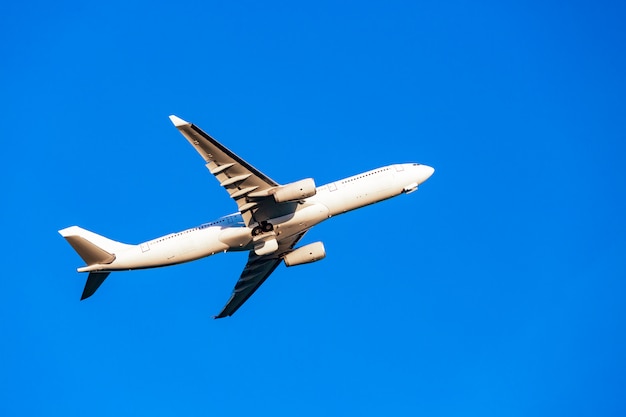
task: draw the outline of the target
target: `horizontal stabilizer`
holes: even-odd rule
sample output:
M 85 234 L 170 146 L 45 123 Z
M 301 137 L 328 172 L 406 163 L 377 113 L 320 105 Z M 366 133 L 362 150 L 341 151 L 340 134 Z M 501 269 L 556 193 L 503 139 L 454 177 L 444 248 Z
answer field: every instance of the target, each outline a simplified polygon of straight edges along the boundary
M 93 295 L 100 286 L 108 276 L 111 273 L 107 272 L 91 272 L 88 276 L 81 298 L 83 300 Z

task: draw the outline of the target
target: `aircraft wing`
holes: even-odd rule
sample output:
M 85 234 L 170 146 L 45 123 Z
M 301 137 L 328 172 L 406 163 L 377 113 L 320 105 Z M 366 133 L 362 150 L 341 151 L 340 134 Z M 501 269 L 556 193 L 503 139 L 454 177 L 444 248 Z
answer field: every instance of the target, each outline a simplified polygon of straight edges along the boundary
M 203 158 L 210 173 L 214 175 L 222 186 L 236 202 L 247 226 L 254 221 L 258 222 L 287 212 L 294 209 L 288 205 L 278 205 L 270 195 L 269 190 L 280 185 L 256 169 L 216 140 L 196 126 L 171 114 L 170 120 Z
M 280 241 L 278 250 L 272 254 L 260 256 L 256 255 L 254 251 L 250 251 L 247 263 L 236 285 L 230 298 L 220 313 L 215 318 L 222 318 L 233 315 L 263 283 L 279 265 L 282 260 L 282 256 L 288 251 L 293 248 L 306 232 L 300 234 Z

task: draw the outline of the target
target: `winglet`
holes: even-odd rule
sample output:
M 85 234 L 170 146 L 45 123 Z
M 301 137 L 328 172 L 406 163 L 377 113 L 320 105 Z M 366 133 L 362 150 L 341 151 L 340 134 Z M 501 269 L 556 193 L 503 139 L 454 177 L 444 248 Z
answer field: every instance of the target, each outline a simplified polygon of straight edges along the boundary
M 177 127 L 183 126 L 188 125 L 192 124 L 174 115 L 170 115 L 169 117 L 174 126 Z

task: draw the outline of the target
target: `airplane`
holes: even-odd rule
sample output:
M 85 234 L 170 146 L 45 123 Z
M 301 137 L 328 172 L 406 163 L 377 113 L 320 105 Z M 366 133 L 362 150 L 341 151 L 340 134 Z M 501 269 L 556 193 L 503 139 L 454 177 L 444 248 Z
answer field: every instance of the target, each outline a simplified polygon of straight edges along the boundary
M 201 156 L 204 160 L 209 171 L 237 204 L 238 212 L 192 228 L 133 245 L 117 242 L 74 225 L 58 231 L 87 264 L 76 271 L 89 273 L 81 298 L 83 300 L 93 295 L 111 272 L 169 266 L 199 259 L 223 252 L 249 251 L 248 260 L 228 301 L 216 318 L 231 316 L 244 304 L 282 262 L 288 267 L 319 261 L 326 256 L 323 242 L 316 242 L 295 248 L 308 230 L 323 221 L 338 215 L 403 194 L 411 194 L 434 173 L 434 168 L 419 163 L 408 163 L 389 165 L 320 186 L 311 177 L 282 186 L 252 166 L 198 127 L 172 114 L 169 119 Z

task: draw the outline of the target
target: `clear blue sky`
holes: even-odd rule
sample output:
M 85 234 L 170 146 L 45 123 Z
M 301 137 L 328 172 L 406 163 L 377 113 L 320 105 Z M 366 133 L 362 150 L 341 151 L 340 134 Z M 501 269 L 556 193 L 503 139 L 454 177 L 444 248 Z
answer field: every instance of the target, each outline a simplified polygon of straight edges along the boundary
M 287 2 L 60 2 L 8 2 L 0 15 L 0 91 L 3 270 L 0 281 L 0 415 L 107 416 L 115 415 L 430 416 L 626 416 L 626 171 L 626 10 L 622 2 L 484 1 L 417 2 L 316 2 L 308 7 Z M 312 176 L 320 184 L 395 162 L 420 162 L 436 167 L 435 175 L 415 193 L 335 218 L 311 231 L 303 242 L 324 241 L 328 253 L 324 261 L 287 270 L 282 265 L 233 318 L 211 320 L 224 305 L 246 260 L 245 254 L 226 254 L 171 268 L 113 274 L 93 298 L 79 303 L 85 277 L 74 270 L 83 263 L 56 230 L 75 224 L 124 242 L 134 243 L 202 223 L 237 210 L 198 156 L 167 119 L 170 113 L 194 122 L 272 178 L 284 183 Z

